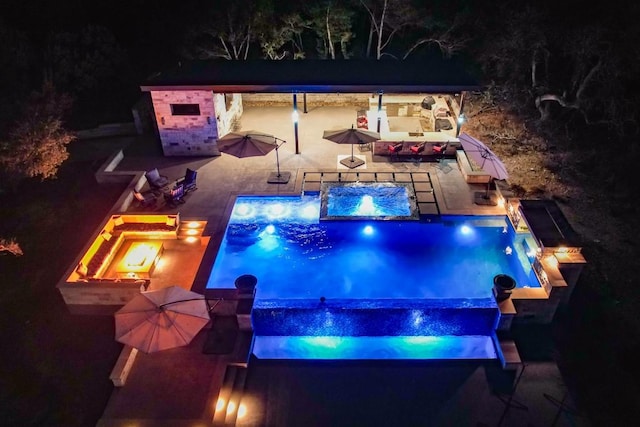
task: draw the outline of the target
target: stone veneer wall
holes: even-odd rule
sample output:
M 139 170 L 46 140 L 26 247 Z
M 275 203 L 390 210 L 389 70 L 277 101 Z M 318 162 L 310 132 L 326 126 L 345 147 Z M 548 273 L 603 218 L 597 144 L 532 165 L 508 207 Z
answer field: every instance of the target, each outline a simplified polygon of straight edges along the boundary
M 231 130 L 236 120 L 242 113 L 242 97 L 238 94 L 234 95 L 229 110 L 226 109 L 224 95 L 205 90 L 191 90 L 187 91 L 152 91 L 151 95 L 157 127 L 164 154 L 166 156 L 209 156 L 220 155 L 217 145 L 217 139 Z M 199 104 L 200 115 L 172 115 L 171 104 Z
M 374 95 L 377 100 L 377 95 L 362 93 L 311 93 L 307 95 L 307 109 L 320 106 L 354 106 L 360 109 L 369 109 L 369 98 Z M 293 106 L 293 93 L 253 93 L 243 95 L 243 102 L 245 106 Z M 299 111 L 303 111 L 304 94 L 298 92 L 297 101 Z

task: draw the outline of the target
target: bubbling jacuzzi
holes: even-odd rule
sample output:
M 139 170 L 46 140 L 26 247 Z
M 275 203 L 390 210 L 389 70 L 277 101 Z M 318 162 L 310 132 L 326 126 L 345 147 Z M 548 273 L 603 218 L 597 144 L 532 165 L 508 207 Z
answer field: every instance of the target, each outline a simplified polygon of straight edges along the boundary
M 373 183 L 351 182 L 329 182 L 321 184 L 321 197 L 320 220 L 419 220 L 419 213 L 412 183 Z

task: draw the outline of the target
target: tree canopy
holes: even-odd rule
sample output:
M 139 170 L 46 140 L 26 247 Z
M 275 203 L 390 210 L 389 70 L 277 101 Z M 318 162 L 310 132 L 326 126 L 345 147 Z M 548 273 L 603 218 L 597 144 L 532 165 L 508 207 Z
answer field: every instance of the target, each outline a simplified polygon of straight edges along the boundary
M 14 185 L 23 179 L 36 177 L 42 179 L 54 178 L 60 166 L 69 156 L 66 146 L 75 138 L 72 134 L 64 129 L 62 125 L 62 113 L 69 108 L 70 102 L 68 96 L 57 94 L 51 84 L 46 83 L 41 91 L 32 93 L 21 109 L 21 113 L 11 129 L 7 138 L 0 142 L 0 161 L 1 173 L 6 183 Z

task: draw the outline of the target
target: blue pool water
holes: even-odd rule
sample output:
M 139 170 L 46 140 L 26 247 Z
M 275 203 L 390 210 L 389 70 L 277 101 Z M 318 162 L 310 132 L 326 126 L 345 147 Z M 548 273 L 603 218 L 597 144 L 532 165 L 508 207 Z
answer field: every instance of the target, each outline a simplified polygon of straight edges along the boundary
M 321 297 L 340 300 L 421 299 L 441 298 L 452 299 L 487 298 L 491 296 L 494 275 L 507 274 L 515 279 L 518 287 L 540 287 L 525 251 L 505 217 L 448 216 L 434 222 L 412 221 L 319 221 L 320 196 L 298 197 L 238 197 L 207 285 L 208 289 L 232 288 L 236 277 L 250 273 L 258 278 L 256 300 L 291 299 L 317 300 Z
M 235 278 L 250 273 L 259 278 L 251 318 L 255 336 L 252 352 L 257 358 L 280 359 L 491 359 L 498 357 L 495 330 L 500 314 L 492 294 L 493 276 L 506 273 L 514 278 L 519 286 L 540 286 L 531 266 L 525 238 L 515 233 L 505 217 L 448 216 L 432 218 L 432 222 L 409 220 L 378 221 L 373 219 L 390 219 L 384 215 L 400 217 L 406 212 L 378 210 L 382 204 L 390 208 L 408 198 L 399 189 L 385 196 L 402 200 L 387 204 L 387 197 L 363 208 L 360 202 L 368 190 L 364 187 L 361 191 L 338 191 L 345 199 L 332 207 L 332 215 L 320 216 L 327 206 L 327 194 L 302 197 L 238 197 L 207 284 L 209 290 L 234 288 Z M 352 220 L 325 220 L 332 217 Z

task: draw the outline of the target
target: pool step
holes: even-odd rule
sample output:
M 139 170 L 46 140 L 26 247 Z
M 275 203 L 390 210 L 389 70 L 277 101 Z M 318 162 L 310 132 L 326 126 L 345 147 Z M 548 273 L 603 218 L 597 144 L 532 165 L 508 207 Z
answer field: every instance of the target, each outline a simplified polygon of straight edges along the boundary
M 256 336 L 253 348 L 253 354 L 259 359 L 290 360 L 489 360 L 498 358 L 495 341 L 495 336 L 369 336 L 351 337 L 321 336 Z
M 242 405 L 242 399 L 244 391 L 247 373 L 247 368 L 233 365 L 228 365 L 226 369 L 225 375 L 216 403 L 213 421 L 213 426 L 235 426 L 239 416 L 242 417 L 244 414 L 244 409 Z

